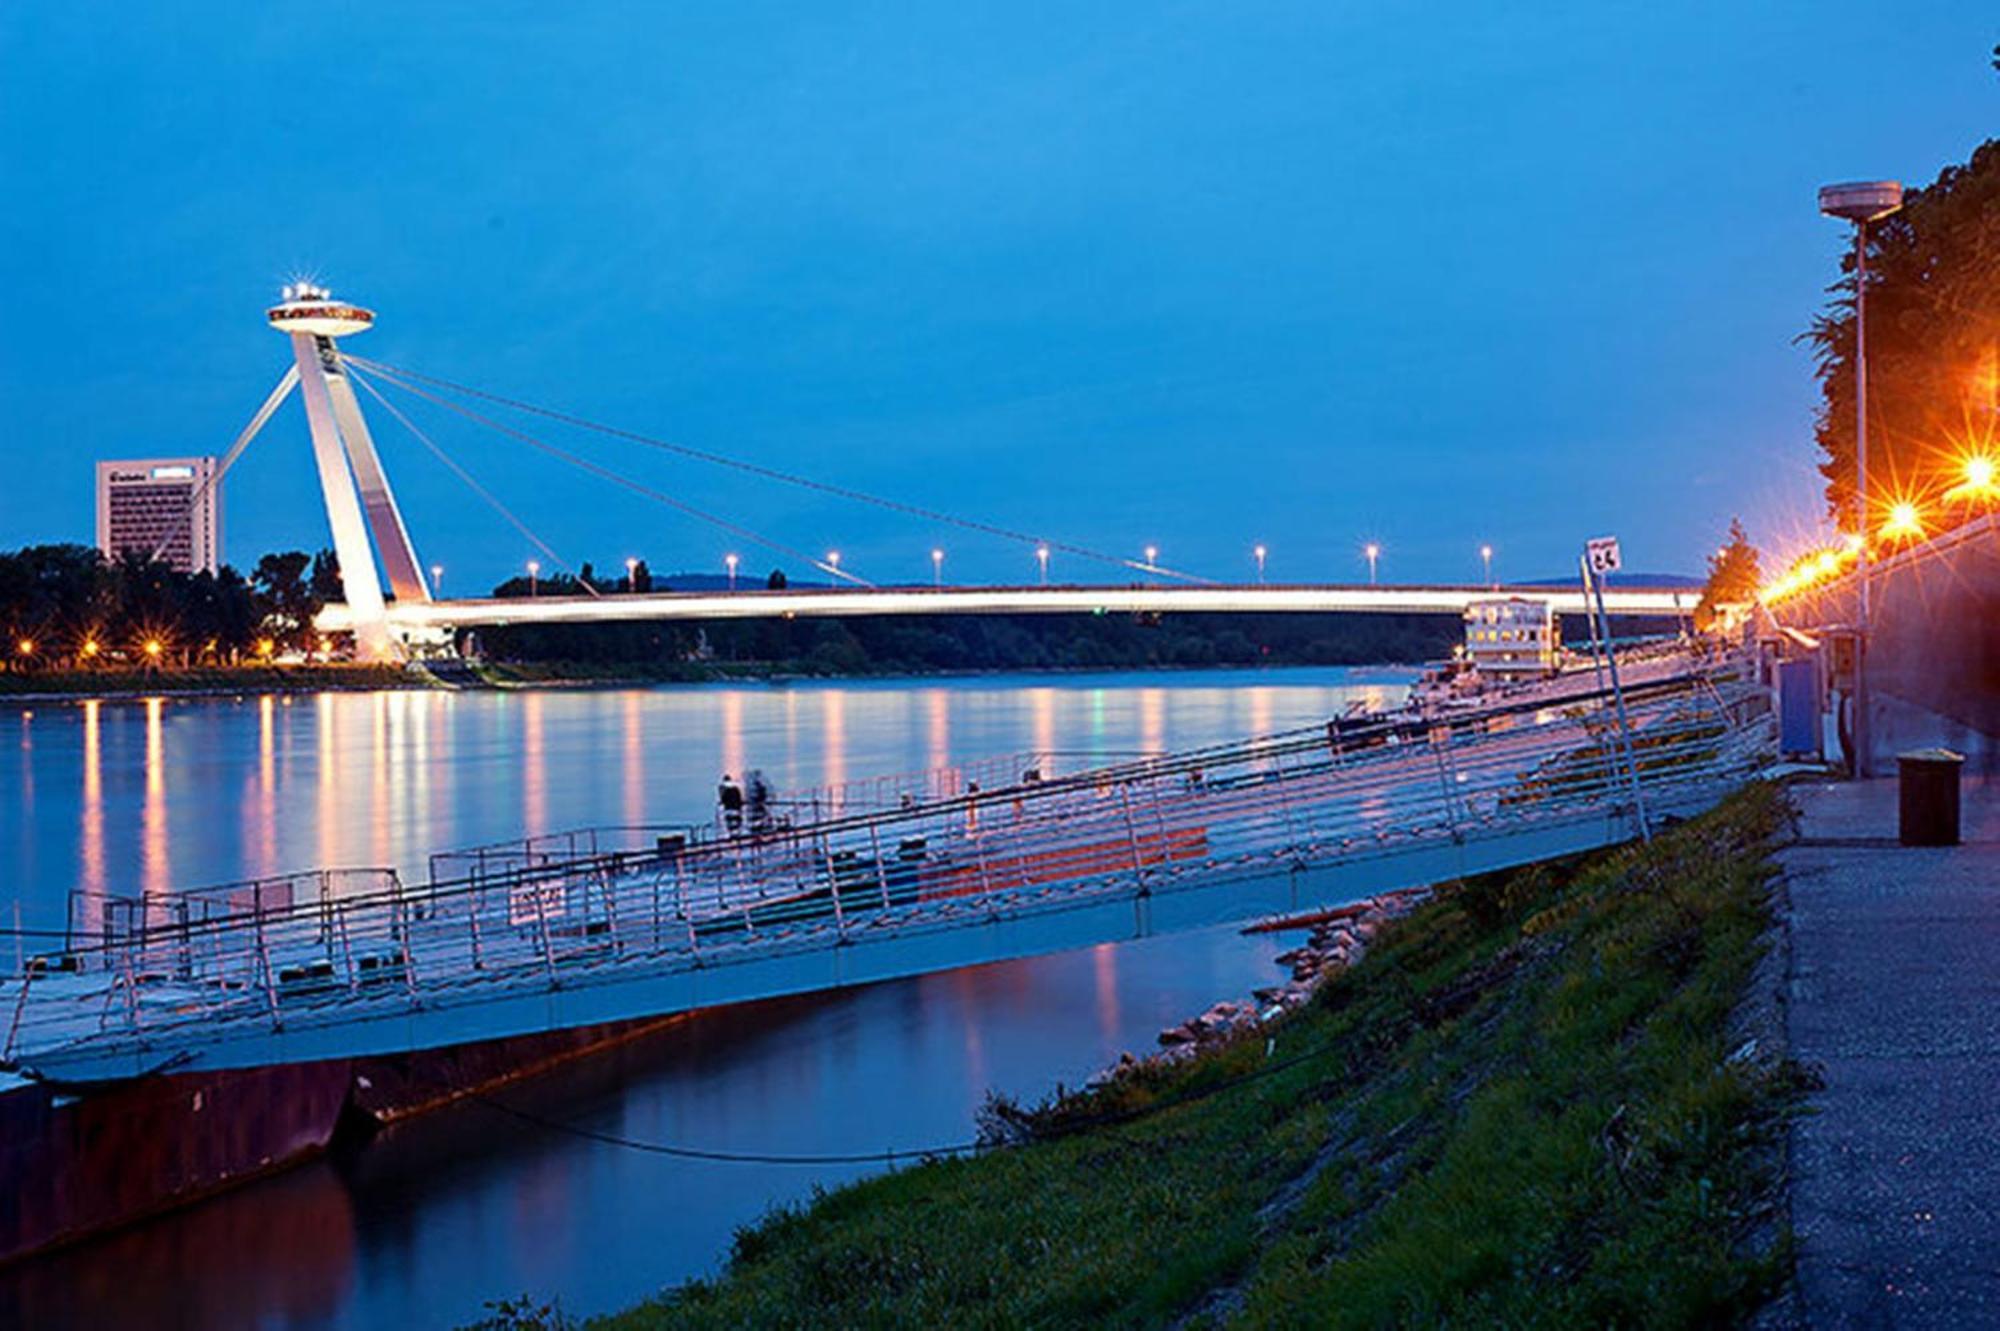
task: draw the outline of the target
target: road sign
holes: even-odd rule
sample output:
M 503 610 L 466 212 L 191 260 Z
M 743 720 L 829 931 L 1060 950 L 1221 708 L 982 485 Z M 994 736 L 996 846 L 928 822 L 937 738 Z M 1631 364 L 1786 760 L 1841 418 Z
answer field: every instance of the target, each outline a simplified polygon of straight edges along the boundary
M 1586 544 L 1586 555 L 1591 572 L 1597 576 L 1618 571 L 1622 565 L 1619 543 L 1615 537 L 1589 539 Z

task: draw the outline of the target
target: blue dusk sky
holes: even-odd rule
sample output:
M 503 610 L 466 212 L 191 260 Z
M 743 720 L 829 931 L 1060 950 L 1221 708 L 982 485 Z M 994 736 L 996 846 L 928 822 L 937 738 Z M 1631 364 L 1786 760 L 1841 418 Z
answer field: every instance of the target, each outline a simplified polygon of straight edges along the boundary
M 91 538 L 94 459 L 221 451 L 283 370 L 288 349 L 260 318 L 284 281 L 308 274 L 380 312 L 353 352 L 764 464 L 1125 555 L 1157 542 L 1163 564 L 1239 578 L 1262 540 L 1273 580 L 1363 577 L 1362 544 L 1381 543 L 1384 581 L 1467 578 L 1490 541 L 1503 577 L 1562 574 L 1585 535 L 1620 533 L 1630 567 L 1695 572 L 1734 512 L 1774 544 L 1817 518 L 1811 361 L 1794 340 L 1820 303 L 1847 235 L 1813 208 L 1819 183 L 1885 176 L 1922 184 L 2000 127 L 1992 3 L 1855 3 L 1301 4 L 149 4 L 131 1 L 0 7 L 0 545 Z M 550 425 L 546 438 L 791 547 L 842 550 L 847 566 L 878 581 L 927 579 L 933 544 L 955 580 L 1030 580 L 1030 550 Z M 563 556 L 605 567 L 642 554 L 656 571 L 799 565 L 415 401 L 412 417 Z M 444 565 L 446 594 L 485 589 L 534 550 L 364 395 L 423 561 Z M 226 483 L 226 556 L 327 543 L 302 410 L 294 401 Z M 1112 575 L 1059 555 L 1058 578 Z

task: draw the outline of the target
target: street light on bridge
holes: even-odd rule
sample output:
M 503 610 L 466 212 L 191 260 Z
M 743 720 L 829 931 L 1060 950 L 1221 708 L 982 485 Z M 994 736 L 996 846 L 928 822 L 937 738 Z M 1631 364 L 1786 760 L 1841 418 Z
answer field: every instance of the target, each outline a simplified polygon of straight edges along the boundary
M 1492 566 L 1493 547 L 1489 544 L 1483 544 L 1480 548 L 1480 555 L 1482 560 L 1484 573 L 1484 582 L 1493 587 Z
M 538 579 L 541 565 L 535 560 L 529 560 L 526 565 L 529 581 L 530 597 L 538 595 Z
M 1904 191 L 1897 181 L 1839 183 L 1822 187 L 1817 197 L 1821 213 L 1853 222 L 1855 230 L 1855 344 L 1854 352 L 1856 416 L 1854 489 L 1857 514 L 1856 530 L 1865 536 L 1870 527 L 1867 451 L 1865 304 L 1867 281 L 1866 253 L 1868 224 L 1900 210 Z M 1869 581 L 1868 558 L 1865 542 L 1856 557 L 1856 626 L 1861 648 L 1855 654 L 1852 736 L 1854 749 L 1854 773 L 1858 778 L 1868 776 L 1868 701 L 1863 672 L 1869 626 Z
M 733 553 L 727 553 L 724 559 L 727 572 L 729 590 L 733 593 L 737 588 L 737 571 L 740 557 Z
M 627 587 L 628 593 L 636 592 L 636 568 L 639 561 L 634 557 L 626 557 L 625 566 L 627 570 Z
M 1380 552 L 1380 548 L 1378 544 L 1371 542 L 1365 546 L 1365 555 L 1368 562 L 1370 586 L 1377 584 L 1377 568 Z
M 1254 547 L 1253 553 L 1257 569 L 1257 579 L 1261 586 L 1265 581 L 1267 549 L 1263 544 L 1259 544 Z
M 839 576 L 840 552 L 836 550 L 831 550 L 827 552 L 825 561 L 827 566 L 836 578 Z
M 1036 550 L 1036 556 L 1038 561 L 1040 584 L 1045 587 L 1048 585 L 1048 573 L 1050 553 L 1050 548 L 1045 544 L 1039 544 Z
M 933 574 L 934 586 L 941 587 L 941 568 L 944 556 L 942 549 L 934 547 L 930 552 L 930 556 L 933 567 Z

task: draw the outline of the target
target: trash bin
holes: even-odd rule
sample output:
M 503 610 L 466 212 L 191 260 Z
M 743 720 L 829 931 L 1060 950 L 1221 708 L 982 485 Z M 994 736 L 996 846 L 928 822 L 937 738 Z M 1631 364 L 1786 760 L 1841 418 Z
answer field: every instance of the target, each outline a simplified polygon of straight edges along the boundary
M 1901 845 L 1910 846 L 1952 846 L 1960 843 L 1960 777 L 1964 756 L 1940 747 L 1898 755 L 1899 783 L 1899 828 Z

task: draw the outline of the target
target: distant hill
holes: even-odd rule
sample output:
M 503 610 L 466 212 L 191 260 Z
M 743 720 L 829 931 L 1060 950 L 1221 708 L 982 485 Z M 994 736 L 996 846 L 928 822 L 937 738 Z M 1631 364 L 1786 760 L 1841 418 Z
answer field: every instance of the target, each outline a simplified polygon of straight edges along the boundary
M 1678 574 L 1623 571 L 1606 577 L 1605 584 L 1609 588 L 1640 586 L 1657 587 L 1683 587 L 1698 589 L 1705 585 L 1705 578 Z M 1573 573 L 1565 577 L 1530 580 L 1517 580 L 1502 584 L 1502 591 L 1512 588 L 1533 588 L 1564 587 L 1575 585 L 1579 579 L 1579 574 Z

